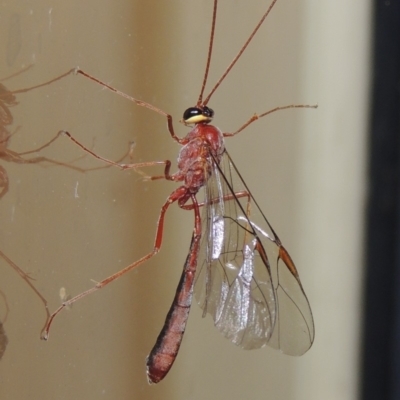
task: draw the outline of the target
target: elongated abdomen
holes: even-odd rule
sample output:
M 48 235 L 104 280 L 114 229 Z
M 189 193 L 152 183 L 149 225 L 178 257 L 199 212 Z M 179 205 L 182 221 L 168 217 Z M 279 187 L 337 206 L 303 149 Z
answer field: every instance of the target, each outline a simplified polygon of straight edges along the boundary
M 194 279 L 196 270 L 198 253 L 199 249 L 200 235 L 193 237 L 188 256 L 186 260 L 179 284 L 176 291 L 175 297 L 167 316 L 162 330 L 159 335 L 155 344 L 146 361 L 148 378 L 150 383 L 157 383 L 164 378 L 172 366 L 178 353 L 185 329 L 191 306 L 193 294 Z

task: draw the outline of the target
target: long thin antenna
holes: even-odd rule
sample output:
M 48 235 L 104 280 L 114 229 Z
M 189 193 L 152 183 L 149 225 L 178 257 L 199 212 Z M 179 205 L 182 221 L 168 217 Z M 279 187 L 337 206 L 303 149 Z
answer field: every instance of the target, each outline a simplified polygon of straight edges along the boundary
M 266 12 L 262 17 L 261 19 L 249 37 L 236 56 L 227 68 L 221 77 L 217 82 L 213 88 L 210 93 L 206 98 L 203 103 L 203 105 L 206 105 L 215 91 L 228 74 L 247 47 L 270 12 L 274 6 L 277 1 L 278 0 L 273 0 Z
M 208 76 L 211 59 L 212 52 L 214 39 L 214 35 L 216 22 L 217 8 L 218 0 L 214 0 L 213 16 L 211 30 L 210 39 L 208 51 L 207 62 L 204 76 L 200 94 L 197 102 L 197 106 L 200 106 L 202 103 L 202 99 Z

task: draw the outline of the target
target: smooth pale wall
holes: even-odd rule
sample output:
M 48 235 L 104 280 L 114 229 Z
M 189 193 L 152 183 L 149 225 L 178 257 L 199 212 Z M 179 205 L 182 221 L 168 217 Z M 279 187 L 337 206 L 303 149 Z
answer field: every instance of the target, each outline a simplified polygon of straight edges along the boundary
M 318 110 L 282 111 L 259 121 L 226 144 L 253 193 L 296 262 L 315 316 L 316 336 L 313 348 L 301 358 L 290 358 L 270 349 L 246 352 L 227 342 L 213 327 L 208 317 L 204 321 L 197 306 L 193 307 L 179 357 L 165 381 L 154 387 L 146 383 L 144 361 L 160 330 L 173 297 L 188 248 L 193 221 L 192 214 L 172 206 L 167 217 L 162 252 L 143 267 L 66 310 L 55 320 L 48 343 L 38 340 L 46 315 L 40 300 L 7 264 L 1 261 L 1 286 L 10 310 L 4 326 L 10 342 L 0 365 L 0 397 L 6 399 L 44 398 L 125 399 L 352 399 L 357 398 L 363 222 L 365 187 L 365 153 L 369 62 L 370 4 L 364 1 L 279 0 L 253 43 L 209 104 L 216 111 L 215 124 L 225 131 L 233 131 L 253 114 L 281 105 L 296 103 L 319 104 Z M 177 122 L 185 109 L 196 102 L 204 69 L 212 5 L 210 0 L 131 1 L 12 1 L 0 2 L 0 76 L 6 76 L 32 63 L 32 69 L 5 83 L 11 90 L 37 84 L 77 66 L 134 96 L 147 101 L 172 114 Z M 169 182 L 143 182 L 139 175 L 110 168 L 83 173 L 62 167 L 51 168 L 1 161 L 10 179 L 10 191 L 1 200 L 0 249 L 31 275 L 53 311 L 60 303 L 59 290 L 62 286 L 73 296 L 151 250 L 159 208 L 175 186 Z M 16 151 L 30 150 L 52 138 L 60 129 L 67 129 L 98 154 L 116 160 L 134 140 L 133 161 L 176 159 L 179 147 L 169 138 L 163 117 L 138 107 L 79 76 L 71 76 L 48 87 L 19 96 L 20 105 L 13 108 L 14 127 L 21 126 L 8 147 Z M 267 7 L 269 1 L 220 1 L 210 84 L 216 81 Z M 41 154 L 67 163 L 81 157 L 83 153 L 63 137 Z M 76 163 L 86 168 L 102 165 L 86 156 Z M 185 128 L 177 124 L 178 135 L 185 135 Z

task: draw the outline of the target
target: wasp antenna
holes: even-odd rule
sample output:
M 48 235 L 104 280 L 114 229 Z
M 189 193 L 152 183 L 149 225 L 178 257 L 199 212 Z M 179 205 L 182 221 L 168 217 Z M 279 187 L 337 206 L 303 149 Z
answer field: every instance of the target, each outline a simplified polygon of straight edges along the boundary
M 214 0 L 213 15 L 212 21 L 210 38 L 208 51 L 207 60 L 204 76 L 203 80 L 200 94 L 197 102 L 197 106 L 201 106 L 205 87 L 207 81 L 209 70 L 211 59 L 212 51 L 213 49 L 214 37 L 216 21 L 217 10 L 218 0 Z
M 273 0 L 265 13 L 262 17 L 249 37 L 245 43 L 241 48 L 238 53 L 227 68 L 215 85 L 208 96 L 206 98 L 203 103 L 203 105 L 206 105 L 216 90 L 225 78 L 236 63 L 251 41 L 264 21 L 267 17 L 277 1 L 278 0 Z

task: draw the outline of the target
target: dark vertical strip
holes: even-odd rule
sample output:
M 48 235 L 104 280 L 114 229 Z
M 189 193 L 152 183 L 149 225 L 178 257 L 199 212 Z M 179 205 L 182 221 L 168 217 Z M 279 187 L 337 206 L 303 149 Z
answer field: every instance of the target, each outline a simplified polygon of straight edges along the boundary
M 400 0 L 375 0 L 374 5 L 373 67 L 369 151 L 369 200 L 367 212 L 366 250 L 365 254 L 366 268 L 366 281 L 364 297 L 364 330 L 362 353 L 361 398 L 365 400 L 400 400 L 400 221 L 399 180 L 400 168 L 400 42 Z

